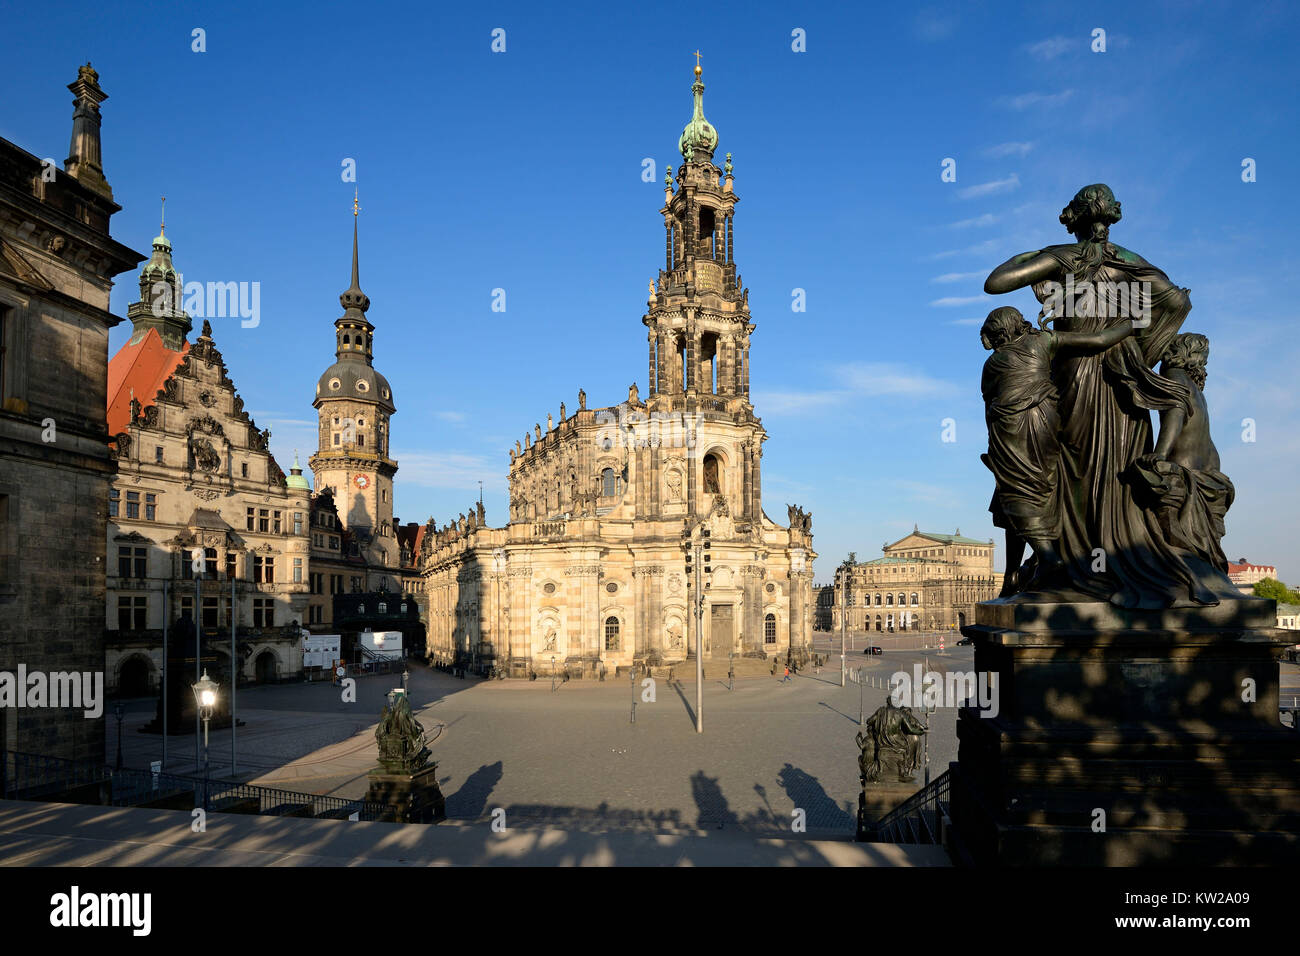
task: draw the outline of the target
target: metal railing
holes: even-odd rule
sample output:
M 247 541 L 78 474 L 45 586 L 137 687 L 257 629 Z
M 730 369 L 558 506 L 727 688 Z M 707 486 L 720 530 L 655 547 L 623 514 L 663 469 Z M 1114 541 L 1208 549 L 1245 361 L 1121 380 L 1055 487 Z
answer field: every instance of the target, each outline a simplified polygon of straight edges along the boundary
M 946 771 L 928 785 L 896 807 L 879 820 L 874 827 L 874 842 L 912 843 L 937 843 L 939 839 L 938 813 L 941 805 L 948 802 L 950 787 L 950 771 Z
M 125 807 L 158 802 L 191 794 L 194 807 L 204 807 L 215 812 L 244 812 L 252 814 L 348 819 L 354 814 L 361 821 L 379 821 L 389 808 L 378 802 L 284 790 L 248 784 L 238 784 L 196 776 L 128 769 L 114 770 L 106 766 L 41 755 L 7 752 L 1 757 L 4 761 L 0 797 L 7 799 L 38 800 L 54 797 L 78 789 L 98 785 L 104 788 L 100 798 L 106 805 Z

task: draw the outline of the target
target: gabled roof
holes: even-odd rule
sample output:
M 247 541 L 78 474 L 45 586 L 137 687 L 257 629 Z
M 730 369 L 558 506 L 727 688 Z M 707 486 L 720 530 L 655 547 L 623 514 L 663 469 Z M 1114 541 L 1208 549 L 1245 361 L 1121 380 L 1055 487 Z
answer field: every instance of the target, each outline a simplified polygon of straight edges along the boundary
M 107 428 L 110 436 L 127 431 L 132 394 L 140 402 L 142 410 L 153 405 L 158 391 L 172 375 L 188 353 L 190 345 L 187 341 L 179 352 L 167 348 L 156 329 L 150 328 L 138 342 L 128 342 L 110 360 L 108 368 L 108 385 Z

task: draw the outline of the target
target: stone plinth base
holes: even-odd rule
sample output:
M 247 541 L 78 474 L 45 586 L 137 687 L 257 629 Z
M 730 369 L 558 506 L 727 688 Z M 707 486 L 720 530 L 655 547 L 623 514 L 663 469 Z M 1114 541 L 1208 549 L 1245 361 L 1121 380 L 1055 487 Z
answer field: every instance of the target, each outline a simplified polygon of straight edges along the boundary
M 1289 639 L 1279 629 L 1255 625 L 1270 619 L 1272 602 L 1244 599 L 1233 608 L 1140 612 L 1097 606 L 1041 605 L 995 601 L 977 606 L 976 624 L 962 629 L 974 641 L 976 673 L 995 675 L 995 717 L 968 706 L 958 714 L 958 761 L 952 765 L 950 808 L 954 858 L 974 865 L 1270 865 L 1300 858 L 1300 736 L 1280 722 L 1277 663 Z M 1124 625 L 1116 629 L 1086 630 L 1088 621 Z
M 386 804 L 391 809 L 385 820 L 404 823 L 436 823 L 446 818 L 444 798 L 437 783 L 436 765 L 432 765 L 412 775 L 387 773 L 380 768 L 369 772 L 369 787 L 365 800 Z
M 874 839 L 873 830 L 877 821 L 918 792 L 922 785 L 919 781 L 913 783 L 887 782 L 868 785 L 859 793 L 857 823 L 855 841 L 864 842 Z

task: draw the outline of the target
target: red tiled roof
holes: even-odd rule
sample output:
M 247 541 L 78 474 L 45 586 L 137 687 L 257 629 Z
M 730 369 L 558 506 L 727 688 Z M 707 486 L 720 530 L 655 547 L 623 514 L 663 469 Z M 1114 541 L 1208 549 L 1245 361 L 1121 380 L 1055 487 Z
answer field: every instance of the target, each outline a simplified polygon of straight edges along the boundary
M 1228 561 L 1228 567 L 1229 573 L 1243 572 L 1254 569 L 1257 570 L 1267 570 L 1272 571 L 1276 570 L 1275 566 L 1263 565 L 1255 565 L 1248 562 L 1236 562 Z
M 156 329 L 150 328 L 139 342 L 125 344 L 110 361 L 108 368 L 108 385 L 107 428 L 110 436 L 126 431 L 129 423 L 129 408 L 132 395 L 140 401 L 142 410 L 154 404 L 157 392 L 184 359 L 189 349 L 188 341 L 179 352 L 167 348 Z

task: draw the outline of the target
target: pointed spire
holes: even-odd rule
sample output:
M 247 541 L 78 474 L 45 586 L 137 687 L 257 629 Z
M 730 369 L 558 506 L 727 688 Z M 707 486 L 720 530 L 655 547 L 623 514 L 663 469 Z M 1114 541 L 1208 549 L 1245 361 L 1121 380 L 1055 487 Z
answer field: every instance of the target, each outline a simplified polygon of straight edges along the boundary
M 370 308 L 370 300 L 362 291 L 359 284 L 358 230 L 357 225 L 357 219 L 359 215 L 359 202 L 358 197 L 354 192 L 354 231 L 352 257 L 351 285 L 340 297 L 340 301 L 346 311 L 358 310 L 363 314 Z

